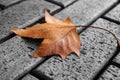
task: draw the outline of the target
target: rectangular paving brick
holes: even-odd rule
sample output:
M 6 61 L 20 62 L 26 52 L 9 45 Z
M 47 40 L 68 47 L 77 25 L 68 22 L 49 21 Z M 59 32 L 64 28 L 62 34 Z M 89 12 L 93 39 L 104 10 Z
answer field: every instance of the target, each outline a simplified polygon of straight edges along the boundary
M 8 6 L 19 1 L 22 1 L 20 0 L 0 0 L 0 4 L 7 6 Z
M 36 40 L 26 39 L 18 37 L 13 37 L 12 39 L 8 40 L 2 44 L 0 44 L 0 79 L 3 80 L 19 80 L 17 79 L 25 74 L 23 73 L 26 73 L 31 70 L 31 69 L 39 63 L 41 62 L 42 58 L 36 58 L 38 59 L 30 58 L 29 55 L 32 55 L 35 51 L 39 45 L 40 44 L 40 40 Z M 32 48 L 34 49 L 31 49 Z
M 22 80 L 41 80 L 39 79 L 38 79 L 33 76 L 29 74 L 25 76 Z
M 115 66 L 112 65 L 109 67 L 108 68 L 103 74 L 100 78 L 99 80 L 120 80 L 120 68 L 119 68 Z
M 57 56 L 55 56 L 46 61 L 45 63 L 41 65 L 35 70 L 33 71 L 39 72 L 39 71 L 46 75 L 55 80 L 73 80 L 71 79 L 80 80 L 89 80 L 93 78 L 93 77 L 101 68 L 108 60 L 113 54 L 115 52 L 116 48 L 117 45 L 115 40 L 111 34 L 105 31 L 97 29 L 88 28 L 88 29 L 81 34 L 80 33 L 81 43 L 81 47 L 80 51 L 81 55 L 80 57 L 75 56 L 77 55 L 72 54 L 68 56 L 67 57 L 65 60 L 61 60 L 61 58 Z M 105 28 L 109 30 L 111 30 L 117 34 L 119 33 L 119 31 L 120 27 L 118 27 L 119 25 L 110 22 L 102 19 L 98 19 L 93 25 L 95 26 L 99 26 Z
M 9 31 L 9 27 L 17 27 L 21 28 L 25 27 L 30 24 L 33 23 L 38 20 L 44 16 L 44 9 L 49 9 L 51 13 L 52 12 L 56 10 L 60 9 L 60 7 L 54 4 L 52 4 L 43 0 L 34 0 L 36 1 L 32 0 L 27 0 L 21 3 L 6 9 L 0 12 L 0 39 L 8 34 L 9 34 L 10 30 Z
M 116 20 L 120 22 L 120 4 L 115 7 L 115 8 L 105 15 L 106 16 L 115 20 Z

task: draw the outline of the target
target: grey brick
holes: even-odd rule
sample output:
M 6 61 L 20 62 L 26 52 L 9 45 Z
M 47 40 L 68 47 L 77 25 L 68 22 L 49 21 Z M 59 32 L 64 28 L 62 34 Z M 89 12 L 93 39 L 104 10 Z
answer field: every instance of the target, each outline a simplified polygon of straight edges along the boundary
M 55 1 L 63 4 L 64 6 L 65 7 L 74 2 L 74 1 L 78 1 L 76 0 L 53 0 Z
M 120 80 L 120 68 L 116 67 L 112 65 L 111 65 L 100 78 L 99 80 Z
M 116 20 L 120 21 L 120 4 L 115 7 L 115 8 L 105 15 L 106 16 Z
M 104 11 L 114 3 L 118 0 L 98 0 L 100 1 L 96 0 L 80 0 L 78 1 L 72 5 L 62 11 L 55 15 L 57 18 L 62 19 L 63 19 L 69 16 L 72 20 L 73 23 L 77 25 L 78 24 L 84 25 L 88 23 Z
M 0 4 L 7 6 L 8 6 L 19 1 L 22 1 L 20 0 L 0 0 Z
M 10 30 L 9 31 L 9 27 L 14 26 L 12 27 L 17 27 L 21 28 L 25 27 L 31 23 L 32 23 L 38 20 L 44 16 L 44 11 L 42 10 L 47 9 L 48 9 L 52 12 L 60 8 L 60 7 L 50 3 L 43 0 L 34 0 L 36 1 L 32 0 L 27 0 L 19 4 L 6 9 L 2 11 L 1 10 L 0 17 L 0 39 L 8 34 L 9 34 Z
M 51 58 L 43 64 L 38 67 L 35 71 L 37 72 L 38 71 L 43 72 L 41 73 L 45 74 L 51 78 L 53 78 L 55 80 L 90 80 L 101 68 L 108 60 L 113 54 L 116 49 L 116 42 L 112 35 L 105 31 L 97 29 L 89 28 L 88 29 L 81 34 L 80 33 L 81 41 L 81 50 L 80 48 L 81 56 L 79 57 L 75 56 L 77 55 L 72 54 L 68 56 L 67 57 L 65 60 L 61 60 L 61 58 L 57 56 L 55 56 Z M 112 31 L 116 33 L 116 35 L 119 34 L 119 29 L 120 29 L 117 24 L 113 23 L 110 22 L 102 19 L 98 19 L 93 25 L 96 26 L 100 26 Z
M 28 74 L 21 80 L 41 80 L 39 79 L 38 79 L 33 76 L 29 74 Z
M 29 54 L 32 55 L 37 48 L 38 44 L 39 46 L 40 41 L 38 40 L 24 39 L 19 37 L 15 37 L 13 38 L 9 40 L 8 40 L 2 44 L 0 44 L 0 79 L 3 80 L 16 80 L 23 75 L 29 71 L 35 66 L 43 59 L 41 58 L 36 58 L 38 59 L 31 58 L 30 59 Z M 30 49 L 29 47 L 33 48 L 35 50 Z

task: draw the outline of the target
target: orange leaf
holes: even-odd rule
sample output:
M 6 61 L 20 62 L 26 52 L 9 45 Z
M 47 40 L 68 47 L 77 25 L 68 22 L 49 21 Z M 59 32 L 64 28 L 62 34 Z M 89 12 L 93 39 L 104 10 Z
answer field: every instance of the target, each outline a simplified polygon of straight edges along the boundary
M 76 31 L 76 27 L 72 24 L 70 19 L 69 16 L 66 20 L 62 21 L 57 19 L 53 17 L 46 11 L 45 12 L 45 17 L 46 23 L 40 24 L 35 25 L 35 26 L 24 29 L 22 29 L 10 28 L 11 32 L 12 31 L 19 36 L 33 38 L 44 38 L 44 39 L 37 51 L 34 53 L 32 57 L 35 58 L 43 56 L 58 55 L 60 55 L 62 58 L 63 59 L 69 54 L 72 52 L 75 52 L 79 57 L 80 55 L 80 40 L 79 36 Z

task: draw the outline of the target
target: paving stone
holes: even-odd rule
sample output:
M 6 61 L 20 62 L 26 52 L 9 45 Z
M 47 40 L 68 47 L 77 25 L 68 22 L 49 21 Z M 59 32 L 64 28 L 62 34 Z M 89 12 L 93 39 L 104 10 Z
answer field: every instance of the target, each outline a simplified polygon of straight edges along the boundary
M 116 0 L 98 0 L 100 1 L 96 0 L 80 0 L 78 1 L 72 5 L 63 10 L 57 14 L 55 16 L 60 19 L 63 19 L 68 17 L 69 16 L 72 20 L 73 23 L 77 25 L 78 24 L 85 25 L 91 21 L 100 14 L 113 4 L 118 1 Z
M 27 0 L 21 3 L 6 9 L 2 11 L 1 10 L 0 17 L 0 39 L 8 34 L 9 34 L 10 30 L 9 31 L 9 27 L 14 26 L 12 27 L 17 27 L 22 28 L 30 24 L 31 23 L 32 23 L 38 20 L 44 16 L 44 11 L 42 10 L 47 9 L 48 9 L 52 12 L 60 8 L 60 7 L 54 4 L 52 4 L 43 0 L 34 0 L 36 1 L 31 0 Z
M 115 8 L 105 15 L 106 16 L 113 19 L 120 21 L 120 4 L 115 7 Z
M 55 1 L 63 4 L 64 6 L 65 7 L 74 2 L 74 1 L 78 1 L 76 0 L 53 0 Z
M 18 37 L 14 37 L 1 44 L 0 45 L 0 79 L 3 80 L 18 80 L 19 76 L 20 77 L 29 71 L 35 66 L 43 59 L 41 58 L 35 58 L 37 59 L 31 58 L 30 59 L 29 54 L 32 55 L 35 51 L 36 50 L 38 45 L 40 44 L 40 40 L 27 39 Z
M 29 74 L 25 76 L 22 80 L 41 80 L 39 79 L 38 79 L 33 76 Z
M 120 68 L 119 68 L 115 66 L 111 65 L 100 78 L 99 80 L 120 80 Z
M 7 6 L 8 6 L 19 1 L 22 1 L 20 0 L 0 0 L 0 4 Z
M 105 31 L 97 29 L 89 28 L 88 29 L 81 34 L 80 33 L 81 41 L 81 48 L 80 53 L 81 51 L 81 56 L 79 57 L 75 56 L 77 55 L 72 54 L 68 56 L 67 57 L 65 60 L 60 60 L 62 59 L 58 56 L 54 56 L 48 60 L 43 64 L 41 65 L 35 70 L 33 71 L 39 72 L 39 71 L 46 75 L 55 80 L 90 80 L 100 69 L 105 63 L 113 54 L 116 49 L 117 45 L 115 40 L 112 35 Z M 117 36 L 119 33 L 119 29 L 120 29 L 119 25 L 110 22 L 102 19 L 99 19 L 92 25 L 96 26 L 100 26 L 110 30 L 116 33 Z

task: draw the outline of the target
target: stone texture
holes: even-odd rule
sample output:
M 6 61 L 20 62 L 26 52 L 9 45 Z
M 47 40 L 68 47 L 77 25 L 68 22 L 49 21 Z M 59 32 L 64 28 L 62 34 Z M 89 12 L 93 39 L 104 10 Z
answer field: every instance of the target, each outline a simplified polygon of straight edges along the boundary
M 112 65 L 111 65 L 100 78 L 99 80 L 120 80 L 120 68 L 116 67 Z
M 57 14 L 55 16 L 60 19 L 64 19 L 68 17 L 69 16 L 72 20 L 73 23 L 77 25 L 77 24 L 84 25 L 90 22 L 91 21 L 100 14 L 113 4 L 113 3 L 117 1 L 118 0 L 80 0 L 78 1 L 72 5 L 63 10 Z
M 0 0 L 0 4 L 7 6 L 8 6 L 21 0 Z
M 29 74 L 25 76 L 22 80 L 41 80 L 39 79 L 38 79 L 33 76 Z
M 9 27 L 13 26 L 11 27 L 17 27 L 21 28 L 25 27 L 30 24 L 33 23 L 38 20 L 44 16 L 44 9 L 49 9 L 50 11 L 51 12 L 52 12 L 60 8 L 59 6 L 52 4 L 43 0 L 34 0 L 36 1 L 31 0 L 27 0 L 21 3 L 6 9 L 2 11 L 1 10 L 0 17 L 0 39 L 8 34 L 9 34 L 10 30 L 9 31 Z
M 61 60 L 61 58 L 57 56 L 54 56 L 45 62 L 45 63 L 41 65 L 35 70 L 33 71 L 39 72 L 39 71 L 46 75 L 55 80 L 90 80 L 100 69 L 105 63 L 113 54 L 116 49 L 116 42 L 112 35 L 105 31 L 97 29 L 88 28 L 88 29 L 81 34 L 80 33 L 81 41 L 81 48 L 80 53 L 81 51 L 81 56 L 79 57 L 75 56 L 77 55 L 72 54 L 68 56 L 67 57 L 65 60 Z M 99 19 L 92 25 L 96 26 L 100 26 L 112 31 L 118 35 L 119 33 L 119 29 L 120 29 L 119 25 L 115 24 L 105 20 L 101 19 Z
M 120 4 L 115 7 L 115 8 L 105 15 L 106 16 L 116 20 L 120 21 Z
M 78 1 L 76 0 L 53 0 L 55 1 L 63 4 L 64 6 L 65 7 L 74 2 L 74 1 Z
M 40 40 L 27 39 L 18 37 L 13 37 L 15 38 L 12 38 L 1 44 L 0 45 L 0 79 L 3 80 L 18 80 L 19 76 L 20 77 L 26 73 L 30 70 L 42 60 L 42 58 L 36 58 L 38 59 L 30 58 L 29 55 L 32 55 L 35 51 L 36 50 L 38 45 L 40 44 Z

